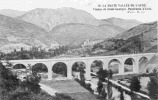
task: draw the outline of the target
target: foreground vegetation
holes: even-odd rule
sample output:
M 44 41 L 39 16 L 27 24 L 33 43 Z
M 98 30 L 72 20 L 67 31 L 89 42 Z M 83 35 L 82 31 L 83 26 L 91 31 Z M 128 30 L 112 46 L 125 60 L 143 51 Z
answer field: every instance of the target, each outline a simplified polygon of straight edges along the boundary
M 158 88 L 155 87 L 158 87 L 158 73 L 155 72 L 150 74 L 145 75 L 145 74 L 137 76 L 131 77 L 129 83 L 130 81 L 130 86 L 125 86 L 131 90 L 131 91 L 124 90 L 124 89 L 119 86 L 116 85 L 109 81 L 112 77 L 112 73 L 109 72 L 111 71 L 103 70 L 102 69 L 97 73 L 98 75 L 99 80 L 98 83 L 98 87 L 97 89 L 100 97 L 101 96 L 102 98 L 106 98 L 110 99 L 114 98 L 112 96 L 113 92 L 111 87 L 113 87 L 120 92 L 120 99 L 118 100 L 125 100 L 124 96 L 125 94 L 130 96 L 131 100 L 148 100 L 147 98 L 141 97 L 133 93 L 135 92 L 139 92 L 141 93 L 149 96 L 151 100 L 157 100 L 158 98 Z M 148 82 L 147 87 L 148 93 L 146 93 L 140 90 L 141 89 L 141 85 L 140 82 L 139 77 L 143 77 L 145 76 L 150 78 L 150 81 Z M 107 83 L 107 90 L 105 91 L 103 87 L 103 82 Z M 105 78 L 108 78 L 108 80 L 105 80 Z M 120 83 L 119 81 L 118 83 Z
M 128 88 L 130 88 L 131 91 L 140 92 L 141 93 L 149 96 L 151 100 L 157 100 L 158 98 L 158 88 L 155 87 L 158 87 L 158 73 L 154 72 L 156 73 L 151 73 L 144 76 L 145 75 L 141 76 L 137 77 L 139 76 L 135 76 L 129 79 L 130 85 L 129 86 L 125 84 L 120 82 L 120 80 L 118 83 Z M 147 83 L 146 88 L 148 92 L 141 90 L 142 84 L 141 86 L 140 77 L 149 77 L 150 81 Z
M 56 96 L 53 96 L 55 97 L 49 95 L 41 90 L 39 83 L 41 78 L 37 76 L 37 74 L 36 73 L 32 73 L 32 74 L 27 76 L 26 79 L 25 79 L 22 81 L 17 78 L 17 76 L 13 75 L 11 71 L 7 69 L 0 63 L 0 100 L 73 100 L 72 98 L 63 94 L 56 94 Z

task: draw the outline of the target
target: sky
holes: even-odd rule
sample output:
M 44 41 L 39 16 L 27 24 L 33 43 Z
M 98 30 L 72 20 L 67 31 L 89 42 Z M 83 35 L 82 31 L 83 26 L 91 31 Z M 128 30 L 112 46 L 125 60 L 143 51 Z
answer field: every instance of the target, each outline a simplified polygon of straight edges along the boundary
M 149 22 L 156 21 L 158 16 L 157 17 L 158 11 L 158 4 L 157 0 L 0 0 L 0 9 L 12 9 L 16 10 L 25 11 L 32 10 L 36 8 L 50 8 L 54 9 L 64 7 L 70 7 L 83 10 L 88 12 L 92 14 L 95 18 L 100 19 L 104 19 L 112 17 L 115 17 L 125 19 L 135 19 L 142 22 Z M 100 5 L 108 5 L 110 4 L 145 4 L 147 8 L 151 8 L 153 10 L 140 11 L 138 14 L 137 10 L 135 13 L 127 13 L 127 11 L 106 11 L 108 10 L 100 11 L 95 10 L 92 8 L 97 8 L 99 4 Z M 101 8 L 103 8 L 102 6 Z

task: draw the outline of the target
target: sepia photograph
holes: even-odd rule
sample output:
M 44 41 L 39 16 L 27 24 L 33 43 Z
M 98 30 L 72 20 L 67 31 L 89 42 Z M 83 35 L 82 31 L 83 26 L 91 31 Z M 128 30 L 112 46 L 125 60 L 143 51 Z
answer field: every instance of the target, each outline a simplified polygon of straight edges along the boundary
M 158 18 L 158 0 L 0 0 L 0 100 L 158 100 L 158 28 L 157 24 Z

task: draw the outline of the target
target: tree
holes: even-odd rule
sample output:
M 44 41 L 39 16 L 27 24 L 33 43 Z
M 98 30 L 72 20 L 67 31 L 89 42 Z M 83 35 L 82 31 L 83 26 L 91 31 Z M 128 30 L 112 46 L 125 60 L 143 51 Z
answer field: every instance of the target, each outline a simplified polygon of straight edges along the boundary
M 39 83 L 41 79 L 39 76 L 38 77 L 36 72 L 33 72 L 32 75 L 27 76 L 24 82 L 23 80 L 20 85 L 21 87 L 22 88 L 26 91 L 30 93 L 36 93 L 36 94 L 40 93 L 40 89 L 41 91 Z
M 122 88 L 120 88 L 120 100 L 124 100 L 124 97 Z
M 151 99 L 152 100 L 158 100 L 158 87 L 157 89 L 158 85 L 158 77 L 153 76 L 151 77 L 150 78 L 150 82 L 148 82 L 147 88 L 149 92 L 149 96 Z
M 108 74 L 108 78 L 111 79 L 113 74 L 112 70 L 110 69 L 109 68 Z
M 113 92 L 112 91 L 112 84 L 109 80 L 109 78 L 108 76 L 108 80 L 107 85 L 108 83 L 107 89 L 108 95 L 108 99 L 111 99 L 112 97 Z
M 85 75 L 84 77 L 85 72 L 83 68 L 80 68 L 79 73 L 80 71 L 80 78 L 81 82 L 85 83 Z
M 153 73 L 157 73 L 157 69 L 155 68 L 154 67 Z
M 8 67 L 12 67 L 14 65 L 7 60 L 6 65 Z
M 19 84 L 19 81 L 16 76 L 13 75 L 11 71 L 5 68 L 2 64 L 1 62 L 0 65 L 0 100 L 8 100 L 9 96 L 10 96 L 10 92 L 14 91 L 14 89 L 15 91 L 18 86 Z
M 113 73 L 111 69 L 109 69 L 108 73 L 108 83 L 107 81 L 108 85 L 107 87 L 108 93 L 108 99 L 111 99 L 112 97 L 112 84 L 109 80 L 109 79 L 113 79 L 112 78 Z
M 130 81 L 130 90 L 133 91 L 139 92 L 141 88 L 140 81 L 138 78 L 139 77 L 132 77 L 132 79 Z
M 149 73 L 149 69 L 146 69 L 146 73 Z
M 105 79 L 106 78 L 108 77 L 108 71 L 105 69 L 104 71 L 103 68 L 100 68 L 98 72 L 97 73 L 99 80 L 102 80 L 104 83 Z
M 98 84 L 97 91 L 99 96 L 100 96 L 103 86 L 102 82 L 103 81 L 99 80 L 97 86 Z
M 111 79 L 113 74 L 112 71 L 112 70 L 107 71 L 106 68 L 104 71 L 103 68 L 100 68 L 100 69 L 97 73 L 99 79 L 98 84 L 98 88 L 97 89 L 100 96 L 100 92 L 101 93 L 103 89 L 102 90 L 103 86 L 100 84 L 103 84 L 101 83 L 105 81 L 105 78 L 108 78 L 108 82 L 107 81 L 108 84 L 107 89 L 108 95 L 108 99 L 111 99 L 112 95 L 112 85 L 110 81 L 109 80 L 110 79 Z
M 105 89 L 103 89 L 101 93 L 103 98 L 106 99 L 107 97 L 107 93 Z
M 86 88 L 92 93 L 95 91 L 91 88 L 91 84 L 89 82 L 87 85 L 86 83 Z

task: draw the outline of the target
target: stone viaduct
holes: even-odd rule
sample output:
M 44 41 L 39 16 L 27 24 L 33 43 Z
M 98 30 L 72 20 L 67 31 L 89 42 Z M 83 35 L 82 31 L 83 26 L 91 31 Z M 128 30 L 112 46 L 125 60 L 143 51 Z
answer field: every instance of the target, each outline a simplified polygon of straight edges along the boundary
M 143 58 L 147 59 L 148 62 L 154 55 L 157 55 L 157 53 L 145 53 L 141 54 L 136 54 L 120 55 L 104 56 L 90 57 L 86 57 L 72 58 L 68 58 L 52 59 L 39 59 L 23 60 L 12 60 L 8 61 L 14 66 L 17 64 L 22 64 L 26 66 L 26 69 L 28 65 L 30 65 L 32 66 L 38 63 L 41 63 L 46 65 L 48 70 L 47 76 L 48 74 L 48 80 L 52 80 L 52 76 L 53 70 L 52 72 L 53 65 L 59 62 L 65 63 L 67 67 L 67 77 L 68 79 L 72 79 L 72 67 L 75 62 L 81 61 L 85 63 L 86 67 L 85 72 L 86 70 L 85 76 L 87 80 L 90 80 L 91 78 L 91 67 L 92 63 L 96 60 L 99 60 L 103 62 L 103 69 L 108 69 L 109 63 L 114 60 L 117 61 L 115 60 L 119 61 L 119 63 L 118 74 L 122 74 L 122 75 L 126 74 L 130 74 L 128 73 L 130 72 L 125 72 L 124 69 L 125 64 L 124 64 L 127 59 L 131 59 L 133 64 L 133 71 L 131 72 L 130 73 L 139 73 L 140 72 L 139 65 L 141 59 Z M 1 61 L 3 65 L 4 64 L 5 66 L 6 61 Z

